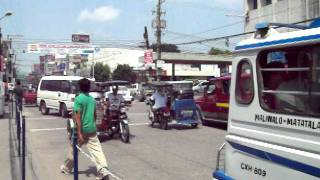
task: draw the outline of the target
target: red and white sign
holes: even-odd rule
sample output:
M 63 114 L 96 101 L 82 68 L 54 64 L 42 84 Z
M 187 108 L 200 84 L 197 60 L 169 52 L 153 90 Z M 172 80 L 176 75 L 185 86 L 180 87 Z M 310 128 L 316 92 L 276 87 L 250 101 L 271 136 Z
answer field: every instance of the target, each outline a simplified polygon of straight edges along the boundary
M 4 71 L 5 67 L 5 61 L 3 56 L 1 54 L 0 57 L 0 71 Z
M 146 64 L 153 63 L 153 50 L 146 50 L 144 54 L 144 63 Z

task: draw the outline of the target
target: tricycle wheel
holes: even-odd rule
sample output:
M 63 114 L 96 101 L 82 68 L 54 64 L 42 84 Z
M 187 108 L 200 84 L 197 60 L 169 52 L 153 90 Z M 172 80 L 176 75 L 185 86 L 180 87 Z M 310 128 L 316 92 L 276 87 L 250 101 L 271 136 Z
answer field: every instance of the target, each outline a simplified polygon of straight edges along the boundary
M 162 118 L 160 121 L 160 125 L 162 129 L 167 130 L 168 130 L 168 120 L 166 118 Z
M 150 126 L 153 128 L 155 127 L 154 124 L 154 122 L 151 122 Z
M 198 124 L 192 124 L 192 126 L 191 124 L 192 128 L 197 128 Z
M 130 134 L 129 129 L 129 125 L 124 123 L 121 123 L 122 129 L 122 131 L 120 136 L 121 140 L 125 143 L 129 143 Z

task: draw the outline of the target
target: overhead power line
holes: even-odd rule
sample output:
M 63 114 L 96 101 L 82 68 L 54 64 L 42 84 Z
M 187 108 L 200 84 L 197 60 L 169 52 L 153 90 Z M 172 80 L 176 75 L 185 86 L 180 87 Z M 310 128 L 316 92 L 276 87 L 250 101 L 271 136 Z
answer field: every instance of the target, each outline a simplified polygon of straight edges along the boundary
M 181 45 L 194 44 L 206 42 L 211 41 L 213 41 L 225 39 L 229 39 L 235 37 L 251 34 L 257 32 L 255 31 L 251 31 L 249 32 L 248 32 L 236 34 L 225 36 L 213 38 L 204 39 L 204 40 L 193 41 L 182 43 L 178 43 L 174 45 Z M 303 20 L 305 21 L 301 21 L 294 23 L 290 23 L 293 24 L 299 24 L 306 23 L 312 21 L 316 19 L 319 19 L 317 18 L 311 18 L 313 19 Z M 281 28 L 279 27 L 274 27 L 277 28 Z

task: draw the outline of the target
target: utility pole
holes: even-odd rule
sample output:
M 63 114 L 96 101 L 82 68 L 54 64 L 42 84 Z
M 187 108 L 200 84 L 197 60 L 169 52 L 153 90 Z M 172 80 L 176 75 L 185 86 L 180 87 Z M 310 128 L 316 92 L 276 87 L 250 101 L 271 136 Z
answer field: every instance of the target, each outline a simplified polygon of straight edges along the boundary
M 161 7 L 162 3 L 164 3 L 165 0 L 158 0 L 157 9 L 156 14 L 157 14 L 156 18 L 153 22 L 153 28 L 157 29 L 156 30 L 157 44 L 157 58 L 155 62 L 156 74 L 156 80 L 159 81 L 160 79 L 160 75 L 158 69 L 158 60 L 161 60 L 161 38 L 162 28 L 165 28 L 166 24 L 165 20 L 163 20 L 161 19 L 161 15 L 165 13 L 161 11 Z
M 0 57 L 2 54 L 2 37 L 1 26 L 0 29 Z
M 146 49 L 148 50 L 150 48 L 149 45 L 149 41 L 147 28 L 145 25 L 144 30 L 144 35 L 143 36 L 146 42 Z

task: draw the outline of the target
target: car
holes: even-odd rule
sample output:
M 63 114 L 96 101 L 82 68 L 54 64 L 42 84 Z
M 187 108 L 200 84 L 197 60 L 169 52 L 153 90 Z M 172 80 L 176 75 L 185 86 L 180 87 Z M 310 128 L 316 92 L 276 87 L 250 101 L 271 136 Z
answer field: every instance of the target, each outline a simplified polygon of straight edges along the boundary
M 205 80 L 203 81 L 199 81 L 199 83 L 193 86 L 192 89 L 193 90 L 195 94 L 203 93 L 205 88 L 206 86 L 207 88 L 208 83 L 209 82 Z
M 207 85 L 204 89 L 204 91 L 200 97 L 195 99 L 199 112 L 200 118 L 203 124 L 205 124 L 210 121 L 214 122 L 218 122 L 227 123 L 228 118 L 229 104 L 229 91 L 231 79 L 231 75 L 227 75 L 225 76 L 219 77 L 212 79 L 208 82 L 207 81 Z
M 137 95 L 138 91 L 139 84 L 137 83 L 133 83 L 135 84 L 131 84 L 126 87 L 129 89 L 131 95 L 134 97 Z
M 24 104 L 36 104 L 37 100 L 37 91 L 36 93 L 35 89 L 25 89 L 23 94 L 23 98 Z

